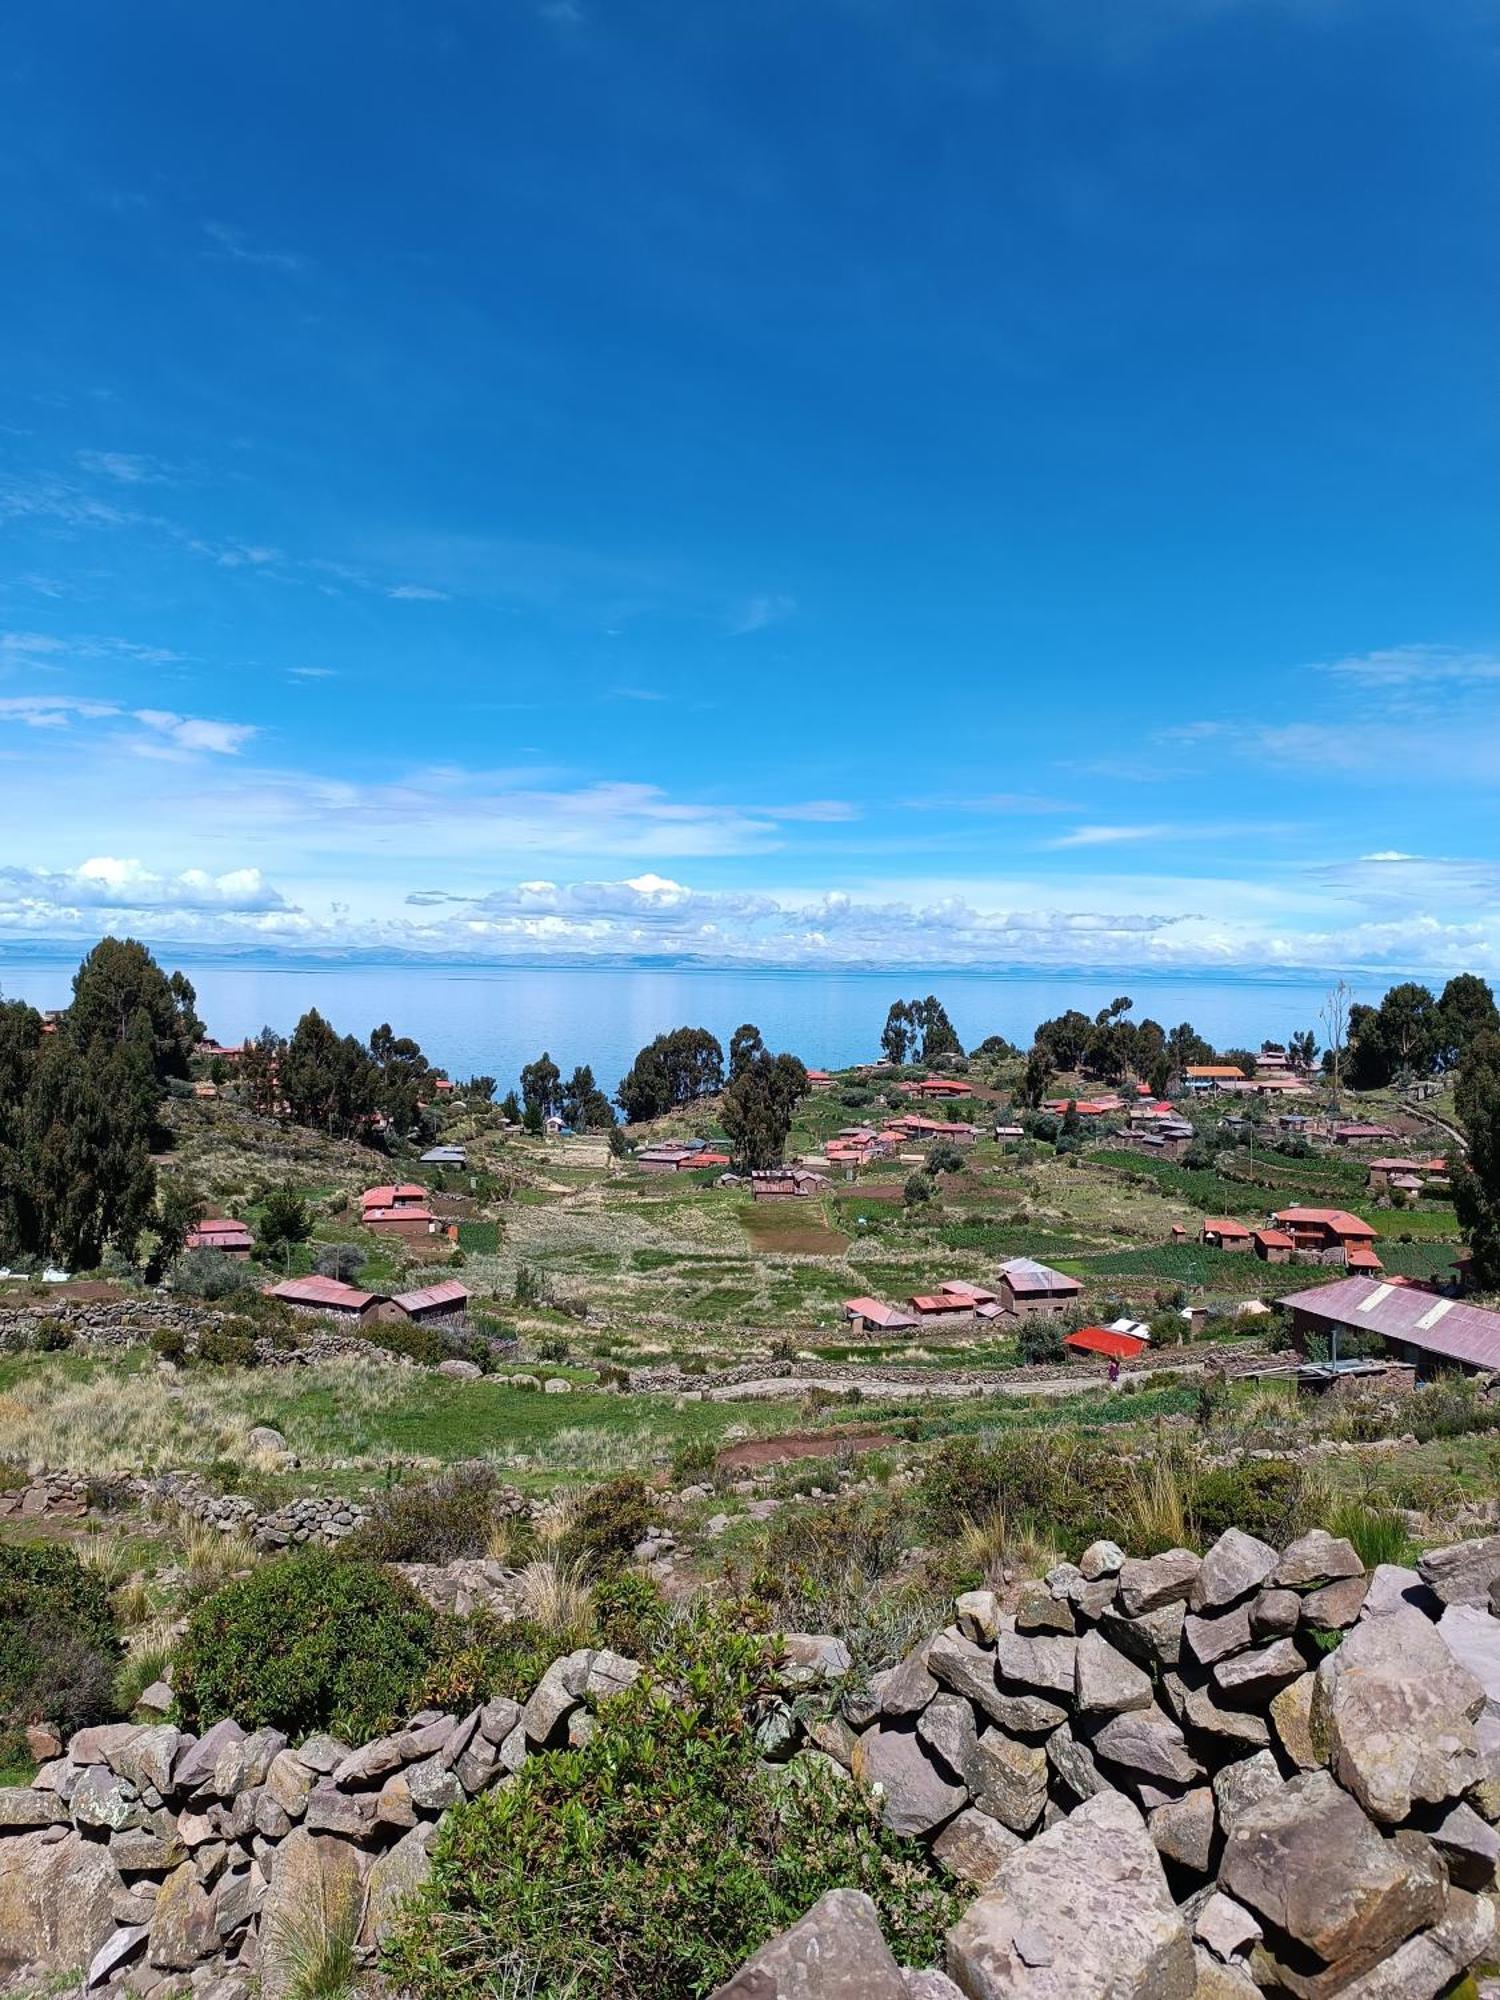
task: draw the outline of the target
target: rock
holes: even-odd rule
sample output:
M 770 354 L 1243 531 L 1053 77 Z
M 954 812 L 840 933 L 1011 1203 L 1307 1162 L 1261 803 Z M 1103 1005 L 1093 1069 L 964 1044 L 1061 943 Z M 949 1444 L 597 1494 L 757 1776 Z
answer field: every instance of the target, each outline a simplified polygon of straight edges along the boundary
M 1067 1720 L 1067 1710 L 1056 1702 L 1039 1695 L 1014 1693 L 1000 1689 L 992 1706 L 985 1711 L 1009 1733 L 1022 1738 L 1038 1738 L 1047 1736 Z
M 1280 1769 L 1269 1750 L 1263 1750 L 1250 1757 L 1224 1767 L 1214 1775 L 1212 1787 L 1221 1823 L 1226 1833 L 1245 1809 L 1280 1789 L 1284 1782 Z
M 1028 1690 L 1071 1697 L 1074 1689 L 1077 1639 L 1059 1636 L 1029 1637 L 1021 1633 L 1001 1631 L 997 1645 L 997 1665 L 1000 1678 Z
M 962 1593 L 955 1599 L 955 1619 L 962 1635 L 973 1642 L 993 1644 L 998 1635 L 1000 1614 L 999 1601 L 995 1593 L 989 1590 L 975 1590 Z
M 438 1375 L 452 1380 L 473 1381 L 481 1379 L 483 1372 L 476 1363 L 456 1357 L 450 1357 L 437 1364 L 436 1371 Z
M 110 1723 L 87 1727 L 76 1732 L 67 1745 L 67 1758 L 76 1766 L 105 1766 L 113 1769 L 112 1758 L 140 1732 L 142 1726 L 132 1723 Z
M 1252 1636 L 1261 1640 L 1291 1635 L 1297 1627 L 1302 1610 L 1302 1600 L 1294 1590 L 1278 1588 L 1264 1591 L 1251 1603 L 1249 1617 Z
M 1468 1605 L 1446 1607 L 1438 1621 L 1437 1630 L 1452 1655 L 1480 1684 L 1486 1696 L 1486 1714 L 1500 1718 L 1500 1622 L 1489 1613 Z
M 1280 1559 L 1276 1549 L 1237 1528 L 1230 1528 L 1214 1543 L 1205 1556 L 1189 1595 L 1189 1609 L 1198 1613 L 1224 1609 L 1257 1592 L 1277 1568 Z
M 811 1679 L 830 1683 L 842 1679 L 852 1669 L 852 1656 L 846 1643 L 833 1635 L 789 1633 L 784 1636 L 784 1660 L 795 1670 L 799 1670 Z
M 331 1783 L 326 1781 L 313 1787 L 308 1797 L 303 1824 L 310 1833 L 330 1833 L 355 1842 L 364 1842 L 373 1838 L 375 1829 L 374 1801 L 368 1796 L 354 1796 L 340 1791 Z
M 263 2000 L 287 2000 L 298 1980 L 298 1958 L 305 1958 L 304 1944 L 316 1941 L 322 1933 L 354 1935 L 359 1922 L 363 1890 L 356 1850 L 344 1841 L 296 1827 L 275 1850 L 259 1930 L 258 1970 Z
M 223 1878 L 215 1894 L 214 1903 L 215 1928 L 220 1940 L 226 1940 L 242 1929 L 257 1915 L 264 1902 L 267 1888 L 266 1880 L 258 1864 L 252 1862 L 251 1866 L 234 1869 Z
M 538 1748 L 547 1747 L 564 1733 L 568 1718 L 581 1704 L 581 1695 L 567 1685 L 564 1662 L 558 1661 L 548 1668 L 522 1710 L 522 1725 L 528 1743 Z
M 940 1686 L 973 1702 L 993 1719 L 998 1719 L 997 1710 L 1000 1694 L 996 1680 L 996 1656 L 971 1640 L 945 1631 L 934 1638 L 927 1652 L 926 1670 L 934 1682 L 934 1692 Z
M 500 1767 L 499 1747 L 476 1734 L 452 1768 L 465 1792 L 473 1797 L 491 1783 Z M 570 1721 L 570 1747 L 579 1748 L 591 1736 L 596 1725 L 593 1717 L 580 1709 Z
M 1091 1583 L 1105 1578 L 1120 1575 L 1126 1559 L 1124 1551 L 1113 1541 L 1099 1540 L 1089 1546 L 1080 1557 L 1078 1567 L 1084 1580 Z
M 1270 1712 L 1277 1738 L 1286 1757 L 1299 1770 L 1312 1770 L 1324 1762 L 1313 1743 L 1311 1733 L 1311 1709 L 1316 1680 L 1315 1674 L 1309 1672 L 1282 1688 L 1270 1703 Z
M 1276 1586 L 1298 1591 L 1364 1575 L 1364 1566 L 1357 1552 L 1347 1539 L 1333 1536 L 1323 1529 L 1314 1529 L 1287 1546 L 1274 1570 L 1273 1581 Z
M 907 1986 L 886 1944 L 873 1903 L 861 1892 L 838 1888 L 826 1893 L 794 1926 L 765 1945 L 712 1996 L 712 2000 L 906 2000 Z
M 1103 1613 L 1099 1630 L 1118 1648 L 1149 1666 L 1175 1667 L 1179 1660 L 1185 1608 L 1181 1601 L 1172 1601 L 1128 1618 L 1113 1610 Z
M 174 1831 L 168 1835 L 159 1834 L 149 1827 L 122 1831 L 111 1835 L 108 1846 L 111 1860 L 123 1875 L 142 1874 L 164 1875 L 177 1868 L 182 1861 L 186 1850 Z
M 440 1812 L 459 1802 L 463 1795 L 461 1785 L 456 1775 L 443 1765 L 439 1755 L 435 1754 L 407 1768 L 403 1775 L 412 1804 L 422 1812 Z M 524 1735 L 524 1730 L 518 1728 L 517 1734 Z
M 254 1796 L 254 1829 L 265 1839 L 275 1841 L 284 1838 L 294 1824 L 290 1817 L 265 1788 L 261 1788 Z
M 146 1809 L 141 1805 L 135 1787 L 103 1766 L 92 1766 L 84 1770 L 69 1802 L 73 1819 L 77 1824 L 113 1831 L 144 1824 Z
M 1361 1576 L 1333 1582 L 1307 1595 L 1301 1602 L 1301 1622 L 1307 1629 L 1342 1630 L 1355 1623 L 1361 1614 L 1369 1586 L 1369 1578 Z
M 968 1786 L 947 1776 L 938 1766 L 913 1728 L 881 1724 L 860 1737 L 853 1759 L 853 1774 L 879 1795 L 882 1820 L 893 1833 L 910 1836 L 928 1833 L 941 1825 L 969 1802 Z
M 360 1944 L 373 1945 L 383 1940 L 391 1926 L 400 1904 L 422 1886 L 431 1870 L 428 1849 L 429 1831 L 425 1826 L 408 1832 L 372 1864 L 366 1884 L 365 1905 L 359 1936 Z
M 1436 1920 L 1442 1913 L 1444 1882 L 1435 1853 L 1430 1868 L 1400 1842 L 1384 1840 L 1357 1803 L 1324 1770 L 1300 1775 L 1240 1813 L 1227 1835 L 1219 1872 L 1219 1886 L 1284 1937 L 1348 1981 L 1377 1964 L 1415 1930 Z
M 252 1452 L 289 1456 L 290 1449 L 283 1434 L 271 1425 L 252 1426 L 247 1434 L 247 1445 Z
M 901 1974 L 907 2000 L 964 2000 L 963 1994 L 944 1973 L 932 1969 L 922 1970 L 904 1969 Z
M 522 1711 L 519 1703 L 504 1697 L 497 1697 L 484 1704 L 479 1711 L 479 1732 L 488 1742 L 500 1745 L 520 1721 Z
M 1264 1718 L 1251 1710 L 1236 1709 L 1220 1705 L 1210 1687 L 1191 1687 L 1176 1674 L 1167 1674 L 1162 1681 L 1163 1695 L 1174 1717 L 1184 1730 L 1212 1740 L 1217 1754 L 1269 1747 L 1270 1731 Z
M 303 1765 L 316 1774 L 331 1774 L 350 1752 L 350 1746 L 324 1732 L 317 1732 L 307 1738 L 298 1748 L 296 1754 Z
M 56 1727 L 49 1723 L 32 1723 L 24 1731 L 29 1756 L 35 1764 L 41 1764 L 58 1757 L 63 1749 L 62 1739 Z
M 1253 1707 L 1264 1706 L 1274 1693 L 1306 1672 L 1307 1663 L 1293 1640 L 1283 1638 L 1265 1646 L 1221 1660 L 1213 1667 L 1212 1680 L 1216 1693 L 1226 1704 Z
M 214 1783 L 219 1760 L 225 1751 L 233 1749 L 244 1741 L 247 1732 L 232 1718 L 225 1718 L 215 1724 L 195 1741 L 190 1739 L 182 1751 L 173 1772 L 173 1787 L 187 1794 Z
M 917 1735 L 954 1779 L 969 1788 L 974 1782 L 977 1736 L 973 1707 L 957 1694 L 939 1693 L 917 1719 Z
M 989 1887 L 1003 1860 L 1021 1845 L 1020 1837 L 989 1814 L 971 1806 L 960 1812 L 939 1835 L 932 1848 L 933 1857 L 951 1874 L 977 1890 Z
M 1183 1625 L 1183 1640 L 1187 1649 L 1200 1665 L 1209 1666 L 1221 1659 L 1248 1648 L 1252 1644 L 1251 1605 L 1247 1602 L 1215 1616 L 1187 1615 Z
M 1191 2000 L 1195 1984 L 1194 1952 L 1184 1922 L 1173 1905 L 1158 1856 L 1139 1813 L 1119 1794 L 1102 1794 L 1033 1840 L 1003 1862 L 992 1886 L 970 1908 L 948 1937 L 948 1970 L 969 2000 Z
M 58 1970 L 87 1966 L 117 1930 L 112 1908 L 125 1886 L 103 1843 L 86 1839 L 74 1831 L 46 1827 L 0 1839 L 0 1956 L 8 1963 L 38 1962 Z
M 1245 1958 L 1264 1933 L 1261 1925 L 1250 1911 L 1221 1891 L 1215 1890 L 1202 1905 L 1193 1924 L 1193 1936 L 1219 1960 L 1226 1964 Z
M 1216 1829 L 1215 1798 L 1207 1786 L 1201 1786 L 1158 1806 L 1148 1815 L 1147 1822 L 1153 1844 L 1163 1857 L 1198 1874 L 1205 1873 L 1209 1868 Z
M 1187 1748 L 1181 1729 L 1165 1715 L 1155 1708 L 1118 1715 L 1093 1737 L 1092 1747 L 1096 1755 L 1137 1777 L 1160 1781 L 1172 1786 L 1191 1786 L 1204 1778 L 1203 1768 Z
M 1186 1603 L 1201 1567 L 1201 1559 L 1190 1550 L 1173 1549 L 1146 1560 L 1127 1559 L 1120 1568 L 1117 1603 L 1124 1615 L 1132 1619 L 1171 1604 Z
M 169 1971 L 188 1971 L 217 1949 L 213 1899 L 200 1881 L 192 1863 L 185 1861 L 165 1879 L 157 1896 L 151 1918 L 147 1954 L 150 1964 Z
M 174 1783 L 174 1768 L 186 1739 L 180 1730 L 168 1723 L 141 1728 L 116 1751 L 111 1761 L 113 1770 L 141 1790 L 150 1787 L 165 1796 Z
M 133 1955 L 148 1934 L 148 1925 L 141 1923 L 120 1927 L 101 1945 L 88 1964 L 84 1982 L 86 1988 L 91 1989 L 105 1983 L 113 1973 Z
M 66 1803 L 54 1793 L 34 1791 L 31 1787 L 16 1786 L 0 1788 L 0 1834 L 67 1824 L 70 1817 Z
M 1048 1764 L 1045 1749 L 1015 1741 L 998 1728 L 989 1728 L 978 1738 L 974 1803 L 1016 1834 L 1029 1833 L 1041 1816 L 1046 1800 Z
M 170 1710 L 175 1697 L 169 1682 L 164 1679 L 151 1683 L 136 1699 L 136 1711 L 164 1717 Z
M 1468 1891 L 1481 1892 L 1495 1887 L 1497 1863 L 1500 1859 L 1500 1834 L 1465 1802 L 1426 1809 L 1416 1819 L 1417 1828 L 1428 1837 L 1447 1863 L 1450 1879 Z
M 938 1684 L 927 1664 L 929 1652 L 935 1641 L 929 1640 L 923 1642 L 883 1679 L 880 1691 L 880 1711 L 883 1717 L 898 1719 L 913 1716 L 920 1712 L 938 1691 Z
M 1046 1753 L 1049 1765 L 1058 1783 L 1077 1800 L 1081 1802 L 1111 1788 L 1100 1773 L 1090 1749 L 1075 1736 L 1071 1728 L 1065 1723 L 1049 1736 L 1046 1743 Z
M 1496 1927 L 1495 1899 L 1455 1890 L 1451 1895 L 1444 1917 L 1431 1929 L 1411 1939 L 1381 1964 L 1341 1990 L 1340 2000 L 1438 2000 L 1466 1970 L 1492 1958 Z M 1476 1991 L 1487 1994 L 1493 1982 L 1482 1981 Z
M 300 1753 L 285 1750 L 270 1762 L 263 1791 L 293 1820 L 299 1819 L 305 1810 L 306 1801 L 316 1774 L 304 1761 Z
M 1078 1713 L 1088 1716 L 1107 1716 L 1150 1707 L 1153 1701 L 1152 1681 L 1143 1671 L 1115 1649 L 1096 1630 L 1085 1633 L 1076 1643 L 1073 1696 Z
M 1435 1619 L 1443 1609 L 1442 1602 L 1423 1580 L 1417 1570 L 1400 1565 L 1382 1564 L 1370 1572 L 1367 1591 L 1361 1611 L 1361 1619 L 1383 1615 L 1390 1611 L 1408 1607 L 1418 1610 Z
M 409 1785 L 402 1775 L 394 1774 L 388 1778 L 375 1798 L 374 1811 L 375 1820 L 379 1825 L 407 1829 L 417 1824 L 417 1814 Z
M 1194 2000 L 1261 2000 L 1261 1989 L 1239 1965 L 1226 1965 L 1201 1945 L 1195 1945 L 1195 1975 Z
M 408 1738 L 402 1735 L 387 1735 L 376 1738 L 353 1750 L 336 1765 L 331 1775 L 332 1785 L 348 1788 L 358 1788 L 375 1784 L 389 1773 L 400 1768 L 408 1760 L 403 1747 Z
M 1022 1586 L 1017 1602 L 1015 1617 L 1015 1629 L 1022 1634 L 1055 1634 L 1070 1635 L 1076 1630 L 1072 1605 L 1067 1599 L 1055 1597 L 1042 1580 L 1032 1580 Z
M 1500 1534 L 1429 1551 L 1418 1559 L 1419 1576 L 1436 1594 L 1444 1605 L 1488 1606 L 1491 1588 L 1500 1578 Z
M 1435 1627 L 1419 1612 L 1406 1608 L 1358 1624 L 1317 1669 L 1310 1719 L 1311 1740 L 1339 1780 L 1377 1819 L 1396 1824 L 1408 1818 L 1414 1802 L 1433 1804 L 1461 1795 L 1482 1774 L 1473 1722 L 1485 1704 L 1482 1686 L 1455 1658 Z

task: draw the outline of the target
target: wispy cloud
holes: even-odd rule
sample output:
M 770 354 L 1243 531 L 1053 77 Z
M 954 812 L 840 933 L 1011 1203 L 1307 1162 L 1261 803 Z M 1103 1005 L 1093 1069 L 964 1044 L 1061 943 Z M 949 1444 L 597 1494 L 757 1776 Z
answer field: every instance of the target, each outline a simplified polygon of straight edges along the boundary
M 404 601 L 439 602 L 449 601 L 449 593 L 438 589 L 417 584 L 403 583 L 386 589 L 385 595 L 393 600 Z
M 13 911 L 19 903 L 57 916 L 83 910 L 205 910 L 239 913 L 260 913 L 292 907 L 281 893 L 266 883 L 258 869 L 246 867 L 214 875 L 198 867 L 169 876 L 154 872 L 137 860 L 102 856 L 88 859 L 74 869 L 56 870 L 0 867 L 0 911 Z
M 146 455 L 114 451 L 82 450 L 75 454 L 76 461 L 83 470 L 126 486 L 167 483 L 170 476 L 157 461 Z
M 1119 845 L 1168 837 L 1175 831 L 1169 824 L 1120 825 L 1101 824 L 1080 826 L 1043 844 L 1046 848 L 1059 850 Z
M 751 598 L 737 613 L 732 620 L 729 628 L 732 636 L 746 636 L 783 621 L 792 616 L 797 608 L 796 599 L 786 595 L 758 595 Z
M 192 552 L 208 559 L 218 567 L 229 569 L 258 568 L 273 564 L 281 560 L 281 551 L 268 545 L 243 543 L 238 541 L 211 542 L 195 538 L 186 543 Z
M 287 670 L 288 678 L 307 681 L 334 678 L 335 670 L 320 666 L 296 666 Z
M 118 704 L 68 695 L 26 695 L 0 698 L 0 724 L 7 720 L 30 729 L 65 730 L 75 722 L 122 721 L 137 723 L 145 735 L 128 740 L 127 746 L 144 754 L 183 753 L 235 756 L 257 733 L 253 725 L 186 716 L 154 708 L 126 709 Z
M 1439 684 L 1480 684 L 1500 681 L 1500 653 L 1427 644 L 1412 644 L 1319 663 L 1312 671 L 1322 671 L 1371 689 L 1396 690 Z
M 307 260 L 300 255 L 251 243 L 241 229 L 218 221 L 204 223 L 204 231 L 213 247 L 202 254 L 216 260 L 290 273 L 305 269 Z
M 614 699 L 642 703 L 657 703 L 666 700 L 665 695 L 659 691 L 646 688 L 630 686 L 615 687 L 611 692 Z

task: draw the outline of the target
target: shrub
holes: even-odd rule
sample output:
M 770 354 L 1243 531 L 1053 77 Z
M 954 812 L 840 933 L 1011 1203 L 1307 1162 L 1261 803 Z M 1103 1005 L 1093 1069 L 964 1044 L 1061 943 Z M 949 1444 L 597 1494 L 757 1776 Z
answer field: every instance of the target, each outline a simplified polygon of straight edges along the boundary
M 1199 1535 L 1206 1546 L 1231 1527 L 1237 1527 L 1279 1549 L 1309 1526 L 1307 1480 L 1302 1468 L 1291 1460 L 1249 1460 L 1202 1474 L 1194 1484 L 1189 1497 L 1189 1508 Z
M 67 1323 L 56 1316 L 48 1315 L 37 1320 L 32 1327 L 29 1345 L 34 1352 L 56 1352 L 65 1350 L 73 1344 L 73 1331 Z
M 1356 1502 L 1347 1502 L 1336 1510 L 1328 1521 L 1329 1532 L 1347 1538 L 1354 1546 L 1368 1571 L 1382 1564 L 1406 1564 L 1412 1555 L 1412 1543 L 1400 1512 L 1393 1508 L 1375 1508 Z
M 1022 1320 L 1016 1335 L 1017 1350 L 1022 1362 L 1028 1364 L 1059 1363 L 1067 1360 L 1067 1351 L 1064 1346 L 1062 1329 L 1053 1319 L 1031 1314 Z
M 367 1253 L 359 1244 L 339 1242 L 321 1245 L 315 1253 L 314 1268 L 317 1273 L 344 1282 L 352 1281 L 364 1267 Z
M 422 1705 L 463 1712 L 486 1700 L 502 1696 L 523 1700 L 528 1697 L 559 1652 L 552 1634 L 529 1619 L 517 1618 L 500 1622 L 484 1613 L 466 1619 L 440 1618 L 436 1628 L 433 1655 L 421 1685 L 420 1698 Z
M 366 1518 L 342 1546 L 349 1555 L 381 1562 L 418 1562 L 442 1564 L 461 1558 L 484 1556 L 495 1521 L 498 1476 L 490 1466 L 458 1466 L 432 1479 L 393 1487 L 376 1500 Z
M 256 1286 L 258 1281 L 247 1265 L 217 1249 L 194 1249 L 178 1258 L 172 1273 L 173 1289 L 187 1296 L 206 1301 L 214 1301 Z
M 707 1437 L 689 1441 L 680 1446 L 674 1455 L 671 1468 L 671 1477 L 674 1485 L 678 1487 L 710 1479 L 715 1469 L 717 1457 L 717 1444 Z
M 443 1337 L 435 1327 L 417 1322 L 405 1324 L 374 1321 L 364 1330 L 372 1344 L 387 1352 L 429 1366 L 434 1366 L 447 1357 L 447 1348 Z
M 622 1475 L 587 1492 L 572 1510 L 559 1552 L 591 1573 L 601 1573 L 628 1560 L 636 1544 L 644 1538 L 651 1523 L 647 1487 L 637 1475 Z
M 706 1614 L 696 1628 L 685 1696 L 665 1701 L 648 1676 L 602 1708 L 595 1736 L 580 1750 L 531 1757 L 513 1784 L 450 1812 L 436 1841 L 432 1878 L 389 1946 L 388 1967 L 401 1985 L 437 2000 L 476 2000 L 493 1993 L 496 1967 L 524 1966 L 540 1993 L 608 1993 L 615 2000 L 692 2000 L 725 1981 L 746 1957 L 834 1885 L 864 1889 L 875 1898 L 891 1948 L 905 1963 L 931 1964 L 961 1900 L 929 1871 L 921 1848 L 882 1829 L 876 1803 L 859 1788 L 815 1770 L 777 1776 L 758 1765 L 753 1725 L 768 1693 L 772 1648 L 751 1635 L 710 1623 Z
M 186 1339 L 181 1329 L 171 1326 L 156 1329 L 152 1334 L 150 1344 L 157 1356 L 176 1365 L 182 1364 L 186 1357 Z
M 434 1617 L 409 1586 L 372 1563 L 321 1551 L 307 1551 L 262 1565 L 250 1575 L 227 1585 L 194 1609 L 176 1655 L 174 1684 L 183 1725 L 198 1730 L 230 1714 L 248 1728 L 276 1727 L 295 1737 L 324 1728 L 357 1743 L 379 1733 L 411 1709 L 433 1655 Z
M 0 1729 L 16 1729 L 38 1720 L 53 1720 L 67 1733 L 113 1715 L 113 1680 L 120 1654 L 106 1578 L 87 1569 L 69 1549 L 43 1544 L 0 1545 Z
M 255 1365 L 255 1330 L 242 1324 L 227 1323 L 218 1327 L 206 1329 L 199 1336 L 195 1359 L 206 1365 L 249 1367 Z

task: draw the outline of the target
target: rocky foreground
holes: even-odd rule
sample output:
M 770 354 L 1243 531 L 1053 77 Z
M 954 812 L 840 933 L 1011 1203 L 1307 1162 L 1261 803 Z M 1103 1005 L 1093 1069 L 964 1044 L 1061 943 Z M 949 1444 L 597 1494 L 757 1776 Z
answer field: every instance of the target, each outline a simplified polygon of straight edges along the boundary
M 1023 1589 L 1014 1613 L 984 1590 L 959 1597 L 953 1621 L 865 1691 L 843 1685 L 849 1656 L 838 1639 L 794 1634 L 787 1640 L 788 1707 L 767 1753 L 823 1759 L 873 1790 L 891 1830 L 925 1841 L 935 1863 L 974 1891 L 938 1969 L 898 1969 L 865 1897 L 836 1890 L 720 1988 L 719 2000 L 1251 2000 L 1258 1993 L 1358 2000 L 1432 2000 L 1497 1953 L 1496 1867 L 1500 1851 L 1500 1536 L 1430 1553 L 1417 1569 L 1364 1570 L 1351 1544 L 1315 1531 L 1281 1551 L 1233 1529 L 1201 1558 L 1183 1549 L 1136 1561 L 1106 1542 Z M 29 1787 L 0 1790 L 0 1969 L 57 1993 L 61 1974 L 96 1992 L 284 2000 L 295 1985 L 299 1943 L 309 1922 L 340 1926 L 369 1964 L 398 1904 L 426 1877 L 431 1839 L 444 1811 L 515 1774 L 528 1757 L 587 1737 L 597 1703 L 633 1682 L 641 1669 L 615 1653 L 588 1649 L 554 1662 L 525 1704 L 494 1700 L 462 1717 L 428 1712 L 360 1747 L 220 1722 L 196 1739 L 166 1721 L 101 1726 L 55 1745 Z M 827 1713 L 809 1724 L 797 1720 L 821 1685 Z

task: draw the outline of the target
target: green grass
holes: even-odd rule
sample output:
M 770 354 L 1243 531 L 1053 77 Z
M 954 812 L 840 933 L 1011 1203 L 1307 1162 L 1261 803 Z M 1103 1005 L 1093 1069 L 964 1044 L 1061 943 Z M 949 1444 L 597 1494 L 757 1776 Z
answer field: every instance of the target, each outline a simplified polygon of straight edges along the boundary
M 459 1245 L 466 1253 L 483 1254 L 497 1254 L 499 1247 L 500 1231 L 497 1222 L 481 1220 L 464 1220 L 459 1223 Z

